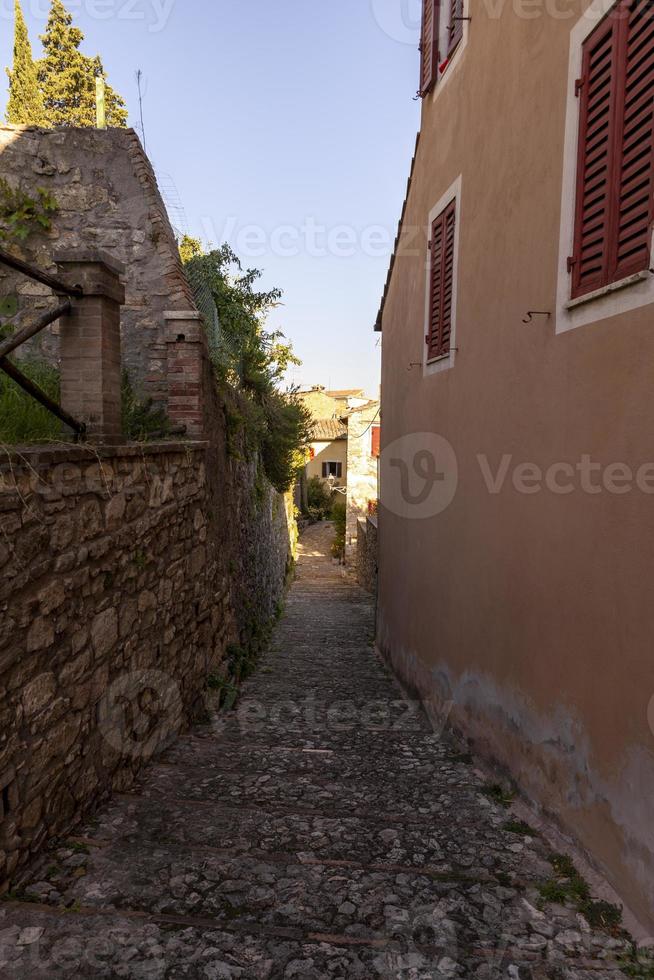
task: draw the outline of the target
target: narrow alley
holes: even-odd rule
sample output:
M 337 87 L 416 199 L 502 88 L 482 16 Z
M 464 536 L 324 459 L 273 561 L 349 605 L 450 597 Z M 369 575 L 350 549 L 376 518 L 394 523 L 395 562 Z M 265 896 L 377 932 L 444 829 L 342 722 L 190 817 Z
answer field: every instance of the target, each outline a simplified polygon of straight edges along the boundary
M 408 706 L 373 650 L 374 609 L 371 598 L 348 580 L 329 556 L 331 527 L 316 524 L 303 537 L 297 577 L 270 649 L 235 710 L 181 738 L 160 762 L 146 770 L 138 792 L 117 797 L 75 839 L 59 843 L 44 857 L 32 884 L 0 905 L 0 976 L 5 980 L 69 977 L 183 978 L 376 978 L 503 977 L 532 980 L 618 977 L 622 941 L 591 927 L 572 905 L 545 905 L 540 889 L 554 876 L 548 846 L 512 817 L 510 809 L 487 785 L 471 759 L 432 732 L 422 714 Z

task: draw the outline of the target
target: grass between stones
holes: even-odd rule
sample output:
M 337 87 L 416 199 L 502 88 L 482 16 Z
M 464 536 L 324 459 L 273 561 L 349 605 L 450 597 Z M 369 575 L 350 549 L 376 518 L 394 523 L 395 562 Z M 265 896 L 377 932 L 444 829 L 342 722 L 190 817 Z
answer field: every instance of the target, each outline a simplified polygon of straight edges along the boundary
M 654 953 L 640 949 L 634 944 L 630 957 L 622 957 L 619 961 L 620 968 L 625 975 L 642 980 L 654 980 Z
M 592 899 L 589 886 L 576 869 L 571 859 L 567 855 L 553 854 L 549 858 L 555 874 L 539 887 L 542 904 L 548 903 L 561 904 L 571 904 L 581 913 L 592 928 L 598 928 L 613 934 L 622 933 L 622 908 L 605 901 Z
M 538 833 L 530 825 L 523 821 L 517 820 L 508 820 L 503 826 L 503 830 L 510 833 L 526 837 L 537 837 Z
M 490 784 L 482 788 L 481 792 L 496 803 L 505 808 L 508 809 L 514 801 L 515 793 L 511 790 L 505 788 L 499 784 Z

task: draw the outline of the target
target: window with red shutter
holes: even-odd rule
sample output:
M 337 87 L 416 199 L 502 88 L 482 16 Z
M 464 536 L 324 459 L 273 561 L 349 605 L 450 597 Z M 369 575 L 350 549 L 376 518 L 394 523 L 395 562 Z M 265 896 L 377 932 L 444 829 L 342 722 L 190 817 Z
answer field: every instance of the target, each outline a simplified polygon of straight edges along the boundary
M 372 457 L 377 458 L 380 456 L 380 425 L 373 425 L 371 432 L 371 453 Z
M 444 211 L 434 221 L 432 225 L 430 248 L 429 315 L 428 331 L 426 337 L 428 361 L 447 355 L 450 351 L 453 312 L 456 215 L 456 202 L 452 201 Z
M 423 0 L 423 6 L 420 50 L 421 54 L 421 72 L 419 94 L 423 97 L 432 89 L 437 77 L 437 73 L 439 57 L 438 44 L 440 17 L 440 0 Z
M 653 212 L 654 174 L 654 17 L 651 0 L 621 0 L 584 44 L 582 76 L 578 83 L 580 99 L 580 118 L 574 253 L 570 261 L 572 273 L 572 298 L 578 297 L 649 268 Z
M 448 57 L 450 57 L 463 38 L 464 0 L 450 0 L 450 15 L 449 34 Z

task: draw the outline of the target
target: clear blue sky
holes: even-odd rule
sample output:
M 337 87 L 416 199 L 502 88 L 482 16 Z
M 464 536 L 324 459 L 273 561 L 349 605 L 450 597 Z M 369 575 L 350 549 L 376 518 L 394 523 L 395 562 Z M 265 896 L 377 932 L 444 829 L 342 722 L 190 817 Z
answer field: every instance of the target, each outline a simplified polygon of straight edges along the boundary
M 229 240 L 247 264 L 264 269 L 264 284 L 283 288 L 285 305 L 276 310 L 270 325 L 284 330 L 304 363 L 293 380 L 342 387 L 365 386 L 374 393 L 379 381 L 378 335 L 372 333 L 404 193 L 419 117 L 417 101 L 419 0 L 249 0 L 71 0 L 67 5 L 86 36 L 83 51 L 102 55 L 110 81 L 129 103 L 131 124 L 138 123 L 135 72 L 141 67 L 147 87 L 144 105 L 147 149 L 165 185 L 173 185 L 183 205 L 188 232 L 206 240 Z M 0 0 L 0 64 L 10 64 L 13 27 L 13 0 Z M 35 52 L 46 20 L 49 0 L 22 0 Z M 3 85 L 1 110 L 7 100 Z

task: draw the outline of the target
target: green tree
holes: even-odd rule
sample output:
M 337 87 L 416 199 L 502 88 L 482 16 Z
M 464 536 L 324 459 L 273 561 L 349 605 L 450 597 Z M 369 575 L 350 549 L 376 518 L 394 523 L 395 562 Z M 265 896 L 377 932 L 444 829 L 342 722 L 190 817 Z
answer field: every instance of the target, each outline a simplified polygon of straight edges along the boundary
M 282 294 L 278 288 L 262 292 L 255 287 L 262 273 L 255 269 L 243 270 L 237 257 L 227 244 L 205 254 L 198 241 L 185 236 L 180 244 L 180 253 L 200 310 L 209 292 L 217 315 L 220 336 L 212 356 L 218 379 L 239 395 L 240 421 L 243 426 L 246 445 L 258 452 L 266 475 L 273 486 L 282 492 L 288 490 L 305 462 L 304 450 L 310 440 L 312 421 L 309 413 L 293 391 L 282 390 L 283 379 L 289 366 L 300 363 L 281 332 L 266 330 L 267 315 L 278 305 Z
M 6 119 L 9 124 L 46 126 L 46 118 L 43 99 L 39 84 L 27 28 L 19 0 L 15 0 L 15 24 L 13 62 L 13 70 L 7 69 L 9 80 L 9 99 L 6 112 Z
M 100 57 L 87 57 L 79 49 L 84 36 L 81 30 L 73 25 L 72 16 L 65 8 L 61 0 L 51 0 L 51 7 L 45 34 L 41 36 L 45 56 L 37 64 L 39 82 L 41 86 L 48 124 L 52 126 L 94 126 L 96 122 L 96 77 L 106 78 Z M 106 108 L 107 126 L 124 127 L 128 118 L 124 101 L 108 84 L 106 90 Z

